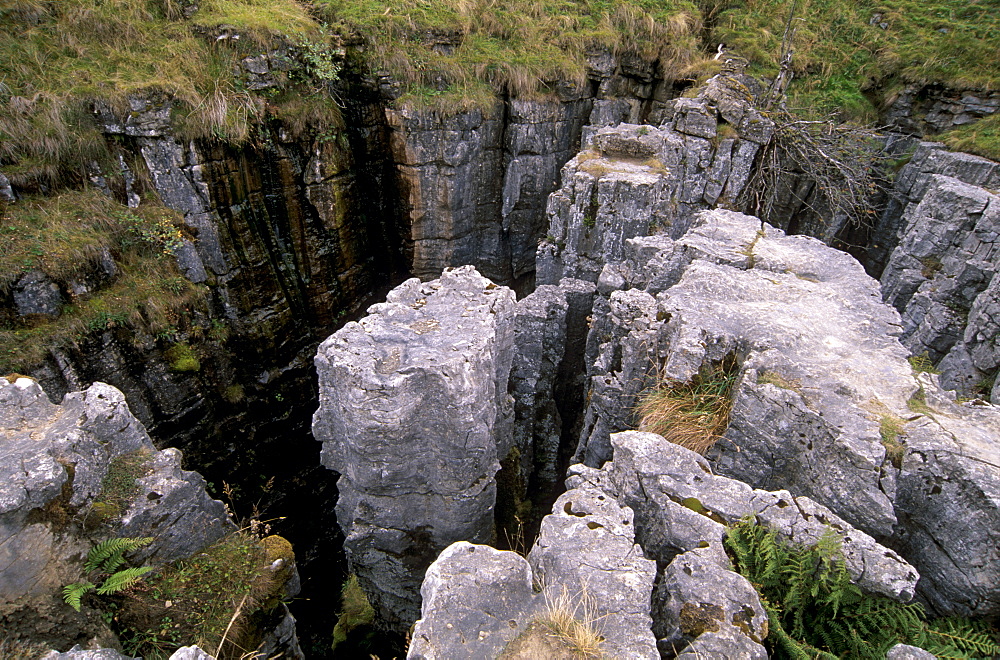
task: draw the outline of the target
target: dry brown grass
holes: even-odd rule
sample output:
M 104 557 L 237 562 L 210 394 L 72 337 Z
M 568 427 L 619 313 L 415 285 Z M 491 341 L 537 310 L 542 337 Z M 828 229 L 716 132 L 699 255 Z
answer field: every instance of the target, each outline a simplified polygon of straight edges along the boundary
M 553 594 L 551 590 L 545 590 L 546 611 L 538 622 L 549 630 L 560 640 L 567 645 L 568 649 L 575 657 L 590 660 L 596 660 L 604 657 L 602 646 L 605 638 L 601 634 L 601 619 L 597 614 L 596 599 L 585 590 L 573 597 L 565 586 Z
M 714 445 L 727 428 L 732 404 L 732 390 L 739 375 L 735 360 L 730 359 L 718 365 L 703 368 L 700 373 L 688 382 L 663 382 L 641 396 L 636 412 L 640 420 L 638 429 L 659 434 L 669 441 L 702 454 Z

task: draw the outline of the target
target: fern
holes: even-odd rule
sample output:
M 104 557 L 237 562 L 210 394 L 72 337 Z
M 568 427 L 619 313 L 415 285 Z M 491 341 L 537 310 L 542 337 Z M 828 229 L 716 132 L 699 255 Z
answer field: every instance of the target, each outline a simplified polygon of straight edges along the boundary
M 73 583 L 66 585 L 63 589 L 63 600 L 77 611 L 81 610 L 81 597 L 96 586 L 88 582 L 81 582 L 79 583 Z
M 961 618 L 944 618 L 928 623 L 918 644 L 942 659 L 965 660 L 975 658 L 992 657 L 1000 653 L 1000 646 L 984 623 Z
M 96 593 L 100 595 L 105 595 L 117 593 L 133 586 L 146 574 L 154 569 L 148 566 L 130 568 L 116 572 L 108 577 L 100 587 L 98 587 Z
M 829 530 L 813 547 L 796 547 L 783 542 L 774 531 L 749 518 L 739 522 L 729 530 L 725 543 L 736 568 L 759 592 L 769 617 L 768 643 L 775 658 L 829 658 L 842 657 L 883 660 L 888 649 L 900 642 L 922 647 L 942 658 L 960 659 L 990 657 L 1000 652 L 1000 647 L 985 624 L 959 619 L 949 619 L 926 623 L 923 608 L 918 604 L 902 604 L 882 596 L 864 594 L 853 582 L 842 556 L 839 539 Z
M 124 564 L 124 553 L 147 545 L 153 541 L 152 537 L 142 538 L 133 538 L 125 537 L 106 540 L 93 547 L 89 552 L 84 567 L 85 573 L 100 570 L 107 573 L 112 573 Z

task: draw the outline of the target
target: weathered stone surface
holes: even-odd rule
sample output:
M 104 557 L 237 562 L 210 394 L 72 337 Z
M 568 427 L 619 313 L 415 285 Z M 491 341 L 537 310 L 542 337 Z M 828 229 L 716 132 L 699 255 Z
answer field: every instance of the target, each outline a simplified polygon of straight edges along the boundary
M 612 456 L 607 434 L 630 427 L 630 402 L 653 377 L 687 380 L 703 365 L 734 357 L 738 368 L 729 428 L 707 456 L 718 473 L 741 479 L 756 488 L 785 489 L 829 507 L 837 516 L 899 550 L 924 576 L 917 590 L 939 612 L 985 615 L 996 610 L 993 572 L 1000 563 L 991 551 L 993 522 L 970 528 L 959 521 L 970 516 L 990 522 L 997 512 L 994 490 L 1000 482 L 1000 458 L 996 454 L 995 410 L 991 406 L 949 407 L 948 415 L 914 416 L 910 400 L 922 390 L 928 401 L 940 396 L 935 383 L 917 383 L 896 338 L 900 322 L 892 309 L 879 302 L 879 289 L 852 259 L 806 237 L 790 237 L 739 214 L 717 211 L 703 214 L 688 233 L 675 241 L 657 236 L 626 241 L 626 259 L 603 269 L 587 347 L 591 390 L 578 456 L 595 467 Z M 887 457 L 879 431 L 884 418 L 902 420 L 902 470 Z M 661 504 L 669 525 L 686 526 L 702 536 L 713 533 L 711 526 L 693 524 L 677 507 Z M 673 553 L 689 550 L 693 539 L 663 546 Z M 771 522 L 781 523 L 780 507 L 771 509 Z M 951 489 L 946 497 L 937 497 L 944 482 Z M 818 516 L 798 506 L 803 515 Z
M 510 378 L 510 392 L 514 400 L 514 444 L 520 452 L 522 474 L 532 476 L 532 492 L 538 494 L 550 491 L 562 478 L 559 472 L 560 455 L 563 451 L 563 438 L 571 439 L 578 424 L 584 386 L 584 347 L 587 331 L 586 320 L 590 313 L 594 294 L 594 285 L 580 280 L 563 279 L 559 286 L 543 285 L 517 303 L 514 338 L 514 355 Z
M 952 89 L 936 84 L 908 84 L 900 91 L 883 113 L 883 122 L 892 126 L 897 130 L 919 136 L 939 133 L 955 127 L 967 124 L 997 112 L 1000 107 L 1000 92 L 980 89 Z
M 13 298 L 17 311 L 21 316 L 40 315 L 54 317 L 59 315 L 64 300 L 57 284 L 41 271 L 34 270 L 27 273 L 17 280 L 13 292 Z
M 387 114 L 393 130 L 392 153 L 400 172 L 404 215 L 408 220 L 407 249 L 414 274 L 425 279 L 438 276 L 444 267 L 471 264 L 496 282 L 511 283 L 534 270 L 534 250 L 545 225 L 544 209 L 547 196 L 557 186 L 559 169 L 578 149 L 581 128 L 590 112 L 590 99 L 574 99 L 561 102 L 511 100 L 505 113 L 500 99 L 486 113 L 477 110 L 446 117 L 415 109 L 392 110 Z
M 413 278 L 390 292 L 386 302 L 372 306 L 364 320 L 349 323 L 320 346 L 316 359 L 320 383 L 320 406 L 313 420 L 314 437 L 323 442 L 322 464 L 340 473 L 337 517 L 345 533 L 348 562 L 387 623 L 403 631 L 419 616 L 419 586 L 426 568 L 443 548 L 458 540 L 484 542 L 491 539 L 496 488 L 494 476 L 510 448 L 512 407 L 507 392 L 514 326 L 514 293 L 480 276 L 472 267 L 461 267 L 425 284 Z
M 915 198 L 906 208 L 899 223 L 898 241 L 882 277 L 885 299 L 901 312 L 903 324 L 902 342 L 915 354 L 924 354 L 942 370 L 942 385 L 966 395 L 991 396 L 985 383 L 993 382 L 1000 367 L 1000 356 L 992 342 L 997 330 L 992 311 L 1000 306 L 1000 282 L 995 282 L 1000 271 L 1000 250 L 997 246 L 997 234 L 1000 229 L 1000 197 L 987 189 L 987 183 L 1000 182 L 1000 166 L 984 159 L 962 158 L 931 149 L 931 145 L 920 147 L 921 163 L 938 158 L 919 167 L 936 171 L 951 171 L 967 180 L 984 183 L 978 185 L 938 173 L 918 175 L 908 173 Z
M 898 548 L 921 572 L 920 592 L 935 611 L 966 616 L 996 616 L 1000 609 L 1000 479 L 1000 411 L 989 405 L 955 405 L 954 394 L 940 391 L 933 376 L 922 374 L 921 380 L 929 410 L 908 425 L 907 452 L 898 476 L 896 508 L 900 521 L 897 531 Z
M 771 492 L 755 489 L 740 481 L 713 474 L 708 461 L 696 453 L 668 442 L 657 434 L 629 431 L 612 435 L 614 459 L 599 470 L 580 465 L 572 466 L 567 484 L 572 488 L 581 483 L 591 483 L 609 493 L 636 512 L 636 539 L 648 554 L 662 562 L 670 561 L 678 554 L 695 550 L 724 567 L 728 562 L 721 546 L 726 526 L 752 514 L 791 541 L 802 544 L 815 544 L 830 526 L 840 537 L 848 570 L 864 590 L 904 601 L 912 598 L 918 575 L 915 570 L 897 554 L 877 543 L 868 535 L 854 528 L 828 509 L 804 497 L 794 497 L 786 491 Z
M 761 644 L 768 631 L 768 620 L 758 595 L 749 581 L 720 563 L 711 553 L 701 549 L 695 549 L 683 553 L 674 558 L 665 569 L 653 597 L 654 630 L 660 651 L 672 656 L 682 649 L 689 654 L 712 652 L 710 657 L 755 658 L 766 658 L 767 654 Z
M 885 660 L 933 660 L 937 657 L 931 653 L 918 647 L 904 644 L 897 644 L 888 650 Z
M 95 649 L 83 649 L 77 645 L 65 652 L 51 651 L 40 658 L 40 660 L 136 660 L 131 656 L 124 655 L 118 651 L 109 648 Z M 170 658 L 173 660 L 176 653 Z
M 136 481 L 140 487 L 130 505 L 109 522 L 121 536 L 153 537 L 155 541 L 135 555 L 142 561 L 162 563 L 190 555 L 235 528 L 221 503 L 208 497 L 201 475 L 181 470 L 178 450 L 156 451 L 141 424 L 132 416 L 120 391 L 98 382 L 85 391 L 68 395 L 61 406 L 52 405 L 36 382 L 23 377 L 12 383 L 0 378 L 0 425 L 4 432 L 0 476 L 0 598 L 12 601 L 22 597 L 54 593 L 77 577 L 80 565 L 72 559 L 89 550 L 90 542 L 78 529 L 74 514 L 85 516 L 102 491 L 102 484 L 113 458 L 142 451 L 148 453 L 147 476 Z
M 422 618 L 416 624 L 408 658 L 496 658 L 507 645 L 554 608 L 568 609 L 576 618 L 591 625 L 604 639 L 601 650 L 609 657 L 658 658 L 652 631 L 649 605 L 656 564 L 644 558 L 632 535 L 632 512 L 596 488 L 587 485 L 564 493 L 553 506 L 553 513 L 543 519 L 541 533 L 526 560 L 514 553 L 460 542 L 447 548 L 428 570 L 422 589 L 424 598 Z
M 549 230 L 536 255 L 536 281 L 541 284 L 556 284 L 560 278 L 571 277 L 596 282 L 606 263 L 622 261 L 626 240 L 660 231 L 678 238 L 687 229 L 691 215 L 698 210 L 733 203 L 744 187 L 760 143 L 768 140 L 774 125 L 752 109 L 752 98 L 738 79 L 720 75 L 708 83 L 696 99 L 676 99 L 665 104 L 660 127 L 623 124 L 596 128 L 585 135 L 585 150 L 567 163 L 562 172 L 562 187 L 551 195 L 548 206 Z M 716 139 L 716 126 L 720 120 L 735 125 L 737 138 Z

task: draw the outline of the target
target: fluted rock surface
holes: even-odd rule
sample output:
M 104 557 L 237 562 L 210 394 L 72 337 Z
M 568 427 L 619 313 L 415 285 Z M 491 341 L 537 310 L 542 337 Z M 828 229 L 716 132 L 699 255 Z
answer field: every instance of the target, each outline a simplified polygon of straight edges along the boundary
M 901 173 L 896 187 L 905 195 L 902 202 L 888 209 L 881 228 L 884 240 L 894 247 L 881 277 L 885 299 L 901 312 L 903 326 L 901 341 L 914 354 L 925 354 L 940 369 L 942 385 L 968 396 L 976 395 L 1000 402 L 1000 391 L 994 385 L 1000 367 L 1000 355 L 993 340 L 998 329 L 994 312 L 1000 308 L 1000 248 L 996 238 L 1000 227 L 1000 164 L 966 154 L 947 152 L 935 143 L 922 143 Z
M 320 388 L 320 405 L 313 422 L 314 437 L 323 442 L 322 463 L 339 473 L 337 515 L 345 536 L 349 565 L 386 622 L 403 632 L 419 615 L 419 588 L 425 570 L 441 550 L 456 541 L 488 542 L 492 539 L 496 485 L 494 477 L 511 446 L 512 407 L 507 390 L 512 358 L 514 299 L 512 290 L 494 284 L 470 267 L 460 267 L 426 284 L 412 278 L 389 293 L 386 302 L 371 306 L 368 317 L 349 323 L 321 344 L 316 359 Z

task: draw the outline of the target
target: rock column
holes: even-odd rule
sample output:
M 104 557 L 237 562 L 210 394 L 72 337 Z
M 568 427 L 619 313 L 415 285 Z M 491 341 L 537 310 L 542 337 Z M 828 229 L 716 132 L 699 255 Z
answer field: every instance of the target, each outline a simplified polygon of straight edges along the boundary
M 314 436 L 323 442 L 322 463 L 340 474 L 337 516 L 345 537 L 349 565 L 386 624 L 403 633 L 420 615 L 420 584 L 428 566 L 446 546 L 457 541 L 489 542 L 494 533 L 495 475 L 510 448 L 512 407 L 507 390 L 512 358 L 515 298 L 511 289 L 495 285 L 470 266 L 444 272 L 440 279 L 425 283 L 413 278 L 391 291 L 386 302 L 372 306 L 366 319 L 348 324 L 321 344 L 316 358 L 321 401 L 313 423 Z

